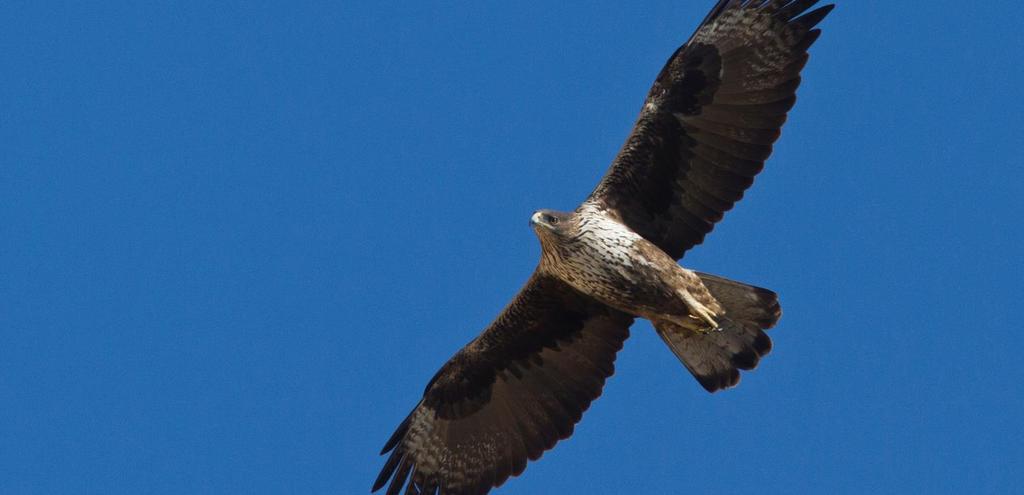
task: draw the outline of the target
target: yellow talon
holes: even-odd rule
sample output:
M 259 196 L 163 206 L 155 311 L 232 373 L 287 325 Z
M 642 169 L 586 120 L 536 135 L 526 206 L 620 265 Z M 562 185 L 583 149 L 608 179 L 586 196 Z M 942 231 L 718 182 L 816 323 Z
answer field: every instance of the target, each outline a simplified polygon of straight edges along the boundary
M 716 320 L 717 314 L 699 302 L 686 290 L 678 290 L 679 293 L 692 313 L 689 317 L 699 320 L 703 320 L 709 324 L 711 330 L 719 330 L 719 325 Z

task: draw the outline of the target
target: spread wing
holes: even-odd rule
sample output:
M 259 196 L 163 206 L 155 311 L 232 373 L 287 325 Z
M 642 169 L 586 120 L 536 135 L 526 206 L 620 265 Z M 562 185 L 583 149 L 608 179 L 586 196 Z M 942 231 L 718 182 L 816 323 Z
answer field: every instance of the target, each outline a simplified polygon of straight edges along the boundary
M 393 434 L 381 453 L 392 452 L 373 487 L 374 492 L 391 480 L 387 494 L 396 494 L 406 485 L 408 493 L 481 494 L 523 471 L 528 460 L 536 460 L 559 440 L 568 437 L 590 403 L 600 395 L 605 379 L 614 373 L 614 359 L 627 336 L 632 317 L 606 307 L 553 278 L 537 272 L 489 328 L 453 356 L 427 385 L 423 398 Z
M 616 213 L 624 223 L 677 259 L 690 248 L 702 242 L 706 234 L 743 195 L 771 153 L 790 108 L 794 105 L 801 70 L 808 59 L 807 50 L 821 33 L 815 27 L 834 7 L 830 5 L 805 13 L 818 0 L 721 0 L 687 43 L 675 52 L 655 80 L 632 132 L 604 178 L 587 200 Z

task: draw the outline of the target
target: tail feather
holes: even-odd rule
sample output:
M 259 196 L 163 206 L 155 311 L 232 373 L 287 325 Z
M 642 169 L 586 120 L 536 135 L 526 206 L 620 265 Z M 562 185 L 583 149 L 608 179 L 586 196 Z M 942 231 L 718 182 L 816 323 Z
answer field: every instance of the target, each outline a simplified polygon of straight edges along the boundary
M 654 322 L 658 334 L 702 386 L 710 392 L 735 386 L 740 380 L 739 370 L 753 370 L 762 358 L 770 352 L 772 345 L 771 341 L 764 331 L 775 325 L 781 315 L 781 309 L 775 292 L 708 274 L 697 273 L 706 287 L 725 310 L 719 318 L 720 330 L 706 333 L 699 333 L 665 321 Z
M 771 329 L 782 316 L 777 294 L 770 290 L 746 284 L 706 273 L 696 272 L 705 286 L 716 300 L 725 308 L 726 312 L 725 316 L 735 321 L 743 321 L 758 325 L 762 329 Z

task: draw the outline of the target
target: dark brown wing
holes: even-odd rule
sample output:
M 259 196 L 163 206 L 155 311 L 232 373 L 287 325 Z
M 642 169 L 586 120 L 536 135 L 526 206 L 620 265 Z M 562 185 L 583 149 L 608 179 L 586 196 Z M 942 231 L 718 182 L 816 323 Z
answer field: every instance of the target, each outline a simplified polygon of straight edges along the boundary
M 396 494 L 406 485 L 408 493 L 483 494 L 524 470 L 527 460 L 536 460 L 559 440 L 569 436 L 591 402 L 600 395 L 605 379 L 614 373 L 614 360 L 628 334 L 633 318 L 605 306 L 549 276 L 537 272 L 492 325 L 449 360 L 429 383 L 420 402 L 394 433 L 381 453 L 392 452 L 374 485 L 374 492 L 391 480 L 387 494 Z
M 604 178 L 588 200 L 616 212 L 624 223 L 677 259 L 690 248 L 697 245 L 748 188 L 770 154 L 795 98 L 801 71 L 808 58 L 807 50 L 821 32 L 814 28 L 834 7 L 830 5 L 802 14 L 818 0 L 720 0 L 690 40 L 673 54 L 651 88 L 635 127 Z

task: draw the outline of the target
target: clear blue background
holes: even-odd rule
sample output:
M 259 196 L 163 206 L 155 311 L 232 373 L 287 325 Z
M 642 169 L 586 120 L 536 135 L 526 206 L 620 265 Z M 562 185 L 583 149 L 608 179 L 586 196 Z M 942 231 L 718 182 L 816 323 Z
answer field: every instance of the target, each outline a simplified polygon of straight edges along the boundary
M 492 2 L 5 2 L 0 12 L 0 493 L 366 493 L 383 461 L 376 454 L 440 364 L 490 322 L 531 273 L 540 251 L 526 220 L 536 207 L 571 209 L 592 189 L 623 142 L 655 73 L 711 7 L 712 0 L 560 4 Z M 574 434 L 499 493 L 1021 493 L 1024 489 L 1024 386 L 1022 382 L 1022 150 L 1024 62 L 1019 2 L 847 0 L 827 19 L 782 140 L 753 190 L 684 264 L 773 288 L 781 294 L 785 315 L 773 334 L 776 350 L 736 389 L 711 396 L 702 390 L 644 323 L 635 326 L 611 380 Z

